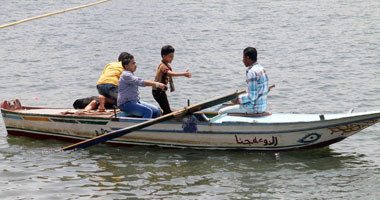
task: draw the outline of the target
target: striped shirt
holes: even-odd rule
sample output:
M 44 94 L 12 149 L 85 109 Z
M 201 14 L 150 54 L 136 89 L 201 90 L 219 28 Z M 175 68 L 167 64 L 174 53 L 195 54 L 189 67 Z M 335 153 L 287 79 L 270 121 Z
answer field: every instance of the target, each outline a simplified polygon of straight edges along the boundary
M 243 94 L 239 96 L 239 103 L 250 110 L 252 110 L 252 113 L 260 113 L 265 112 L 267 105 L 268 81 L 268 77 L 265 70 L 261 65 L 256 62 L 251 66 L 248 67 L 246 71 L 246 81 L 248 85 L 248 88 L 247 93 Z

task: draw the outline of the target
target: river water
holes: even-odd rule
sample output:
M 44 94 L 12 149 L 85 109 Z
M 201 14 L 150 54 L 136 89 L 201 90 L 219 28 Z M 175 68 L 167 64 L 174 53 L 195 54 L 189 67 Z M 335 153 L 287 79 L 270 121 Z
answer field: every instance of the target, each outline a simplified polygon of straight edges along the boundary
M 353 107 L 357 111 L 380 110 L 380 0 L 330 0 L 310 1 L 288 0 L 264 1 L 166 1 L 132 1 L 114 0 L 99 5 L 20 24 L 0 30 L 0 99 L 20 99 L 22 104 L 32 106 L 70 107 L 75 99 L 97 94 L 95 84 L 104 66 L 108 63 L 116 60 L 120 52 L 127 51 L 134 55 L 138 66 L 136 74 L 145 79 L 153 79 L 155 69 L 160 60 L 160 48 L 169 43 L 176 48 L 175 58 L 172 64 L 174 71 L 180 72 L 188 68 L 193 74 L 193 79 L 175 78 L 176 91 L 168 95 L 173 108 L 180 108 L 186 105 L 188 98 L 193 104 L 245 88 L 242 50 L 248 46 L 257 47 L 259 54 L 259 62 L 267 69 L 271 84 L 276 84 L 276 88 L 269 93 L 269 111 L 283 113 L 333 113 L 346 112 Z M 375 125 L 341 142 L 322 149 L 303 151 L 271 153 L 239 151 L 208 151 L 131 147 L 111 148 L 105 145 L 100 145 L 84 150 L 72 152 L 55 152 L 60 148 L 69 144 L 53 140 L 40 141 L 22 137 L 7 136 L 2 118 L 0 124 L 0 199 L 359 199 L 377 199 L 380 194 L 380 125 Z M 41 0 L 29 1 L 10 1 L 0 0 L 0 25 L 60 10 L 91 3 L 89 0 L 77 1 L 72 0 L 58 1 Z M 155 103 L 148 88 L 140 88 L 140 96 L 144 101 Z

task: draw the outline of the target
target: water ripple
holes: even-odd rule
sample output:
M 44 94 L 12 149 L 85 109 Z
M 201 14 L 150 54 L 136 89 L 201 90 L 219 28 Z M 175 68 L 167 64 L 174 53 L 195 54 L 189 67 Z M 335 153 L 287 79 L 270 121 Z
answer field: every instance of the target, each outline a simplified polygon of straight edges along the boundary
M 273 112 L 288 113 L 322 113 L 345 112 L 351 108 L 357 111 L 378 110 L 380 65 L 378 53 L 380 49 L 379 1 L 321 1 L 315 2 L 287 1 L 222 1 L 188 1 L 184 2 L 168 1 L 127 1 L 115 0 L 93 7 L 37 20 L 0 30 L 0 50 L 2 70 L 0 77 L 1 100 L 19 98 L 23 104 L 33 106 L 70 107 L 75 99 L 98 94 L 94 85 L 107 62 L 115 61 L 121 51 L 131 52 L 136 58 L 138 67 L 136 74 L 144 79 L 152 80 L 160 57 L 159 49 L 166 44 L 171 44 L 177 49 L 172 69 L 179 72 L 189 68 L 193 75 L 193 79 L 175 78 L 176 92 L 168 94 L 172 107 L 179 108 L 187 105 L 187 99 L 195 103 L 246 87 L 244 80 L 245 73 L 242 61 L 242 50 L 247 46 L 256 46 L 259 52 L 259 62 L 267 69 L 271 83 L 277 86 L 270 92 L 268 108 Z M 235 199 L 376 199 L 380 194 L 377 189 L 380 163 L 379 156 L 378 134 L 380 130 L 377 126 L 371 127 L 339 143 L 323 149 L 298 152 L 265 153 L 236 151 L 215 151 L 173 150 L 140 147 L 124 148 L 111 148 L 101 145 L 86 150 L 71 152 L 56 152 L 60 147 L 68 145 L 54 140 L 41 141 L 20 137 L 8 136 L 2 120 L 0 120 L 0 195 L 1 199 Z M 28 1 L 15 1 L 3 2 L 0 8 L 0 22 L 3 24 L 91 2 L 37 0 L 32 3 Z M 148 102 L 155 103 L 148 88 L 141 88 L 141 98 Z

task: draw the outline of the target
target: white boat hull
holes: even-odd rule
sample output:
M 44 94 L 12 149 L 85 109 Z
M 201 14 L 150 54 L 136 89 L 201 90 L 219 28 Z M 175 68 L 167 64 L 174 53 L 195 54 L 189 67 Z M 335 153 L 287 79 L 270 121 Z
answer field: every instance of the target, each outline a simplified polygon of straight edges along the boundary
M 188 116 L 179 121 L 171 120 L 139 130 L 109 141 L 106 143 L 121 145 L 151 145 L 176 148 L 213 149 L 238 149 L 268 151 L 303 149 L 324 147 L 344 139 L 380 121 L 380 112 L 367 112 L 365 113 L 335 114 L 320 116 L 316 114 L 276 114 L 260 117 L 252 117 L 230 116 L 224 115 L 215 117 L 208 121 L 199 121 L 193 116 Z M 63 115 L 68 109 L 37 109 L 29 108 L 21 110 L 1 110 L 8 134 L 13 135 L 20 135 L 32 137 L 39 139 L 52 138 L 74 142 L 87 139 L 106 133 L 133 125 L 150 119 L 119 117 L 103 116 L 95 115 L 91 116 Z

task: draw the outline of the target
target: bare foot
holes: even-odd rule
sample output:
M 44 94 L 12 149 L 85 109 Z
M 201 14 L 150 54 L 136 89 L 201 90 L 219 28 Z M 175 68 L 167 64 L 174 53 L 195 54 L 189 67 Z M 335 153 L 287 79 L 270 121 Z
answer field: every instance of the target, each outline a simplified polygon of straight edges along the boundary
M 1 104 L 1 108 L 6 109 L 8 109 L 9 110 L 11 106 L 10 107 L 10 103 L 6 100 L 3 100 Z
M 90 102 L 84 109 L 84 111 L 86 111 L 95 110 L 98 105 L 96 101 L 94 100 Z
M 105 112 L 107 110 L 104 108 L 102 109 L 100 108 L 99 107 L 97 111 L 100 112 Z
M 9 100 L 11 101 L 7 101 L 7 106 L 6 106 L 8 110 L 15 110 L 16 108 L 15 104 L 15 100 Z
M 99 102 L 98 111 L 103 112 L 107 109 L 105 109 L 105 104 L 106 98 L 102 95 L 100 95 L 99 98 Z
M 22 107 L 21 103 L 20 103 L 19 99 L 15 99 L 14 102 L 14 109 L 21 109 Z
M 72 114 L 76 115 L 80 115 L 85 113 L 87 111 L 82 110 L 78 110 L 74 113 Z

